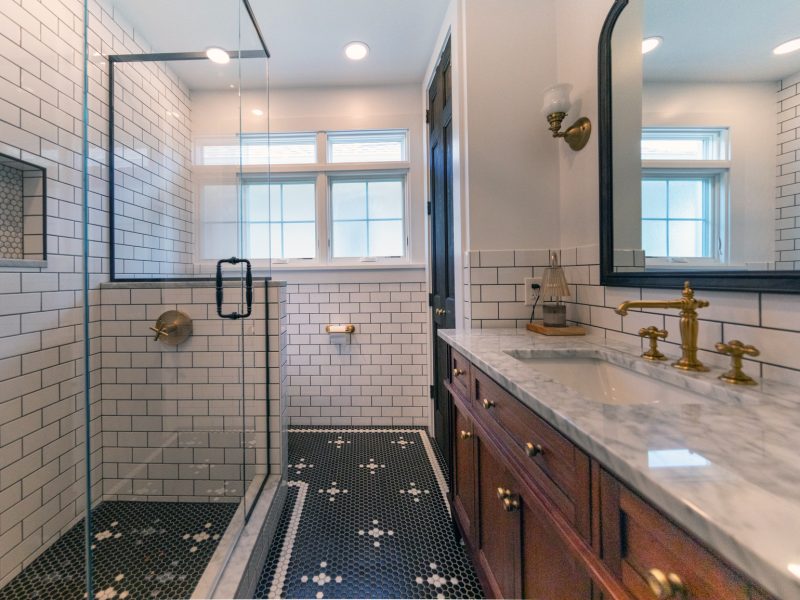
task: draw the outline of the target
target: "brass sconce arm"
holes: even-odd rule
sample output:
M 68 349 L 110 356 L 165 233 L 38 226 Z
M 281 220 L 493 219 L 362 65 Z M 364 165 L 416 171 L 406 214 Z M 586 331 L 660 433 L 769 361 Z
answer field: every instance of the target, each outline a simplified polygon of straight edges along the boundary
M 578 151 L 584 148 L 590 139 L 592 128 L 590 120 L 586 117 L 582 117 L 565 130 L 561 131 L 562 123 L 567 113 L 561 112 L 555 112 L 547 115 L 550 130 L 554 138 L 563 138 L 573 151 Z

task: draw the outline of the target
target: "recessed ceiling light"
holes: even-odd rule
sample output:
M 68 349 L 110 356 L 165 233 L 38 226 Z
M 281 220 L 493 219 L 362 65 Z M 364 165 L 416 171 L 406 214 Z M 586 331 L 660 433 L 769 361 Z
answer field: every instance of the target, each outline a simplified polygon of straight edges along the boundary
M 369 47 L 365 43 L 357 41 L 348 43 L 345 47 L 345 55 L 351 60 L 358 61 L 363 59 L 369 54 Z
M 217 47 L 209 47 L 206 52 L 207 57 L 213 62 L 220 64 L 226 64 L 230 62 L 230 56 L 224 49 Z
M 252 114 L 259 117 L 264 115 L 264 114 L 263 110 L 256 108 L 251 110 Z
M 642 54 L 646 54 L 654 50 L 662 44 L 663 38 L 656 36 L 652 37 L 646 38 L 642 41 Z
M 800 37 L 792 40 L 785 42 L 774 48 L 773 53 L 776 55 L 781 55 L 786 54 L 800 50 Z

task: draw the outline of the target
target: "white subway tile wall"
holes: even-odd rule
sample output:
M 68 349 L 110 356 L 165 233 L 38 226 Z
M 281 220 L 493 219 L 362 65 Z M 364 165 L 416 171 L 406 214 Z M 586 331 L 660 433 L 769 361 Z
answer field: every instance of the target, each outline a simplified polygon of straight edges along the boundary
M 700 310 L 700 359 L 710 365 L 721 368 L 728 364 L 729 358 L 714 352 L 714 343 L 735 338 L 756 345 L 763 353 L 756 359 L 748 359 L 748 370 L 755 375 L 792 384 L 800 382 L 800 296 L 762 293 L 728 292 L 707 292 L 697 288 L 697 295 L 710 301 L 710 306 Z M 639 328 L 654 325 L 667 329 L 671 336 L 662 344 L 668 353 L 680 355 L 679 320 L 676 312 L 662 310 L 632 311 L 623 319 L 613 309 L 626 299 L 662 299 L 680 295 L 678 290 L 604 287 L 600 285 L 599 252 L 597 245 L 558 249 L 572 294 L 566 299 L 568 319 L 612 338 L 622 339 L 636 345 L 644 344 L 638 336 Z M 513 250 L 514 262 L 509 264 L 510 250 L 468 252 L 464 262 L 465 302 L 465 326 L 473 328 L 525 327 L 531 315 L 531 308 L 523 305 L 524 291 L 522 277 L 540 276 L 547 263 L 548 250 Z M 540 307 L 536 309 L 535 319 L 541 319 Z
M 79 0 L 6 0 L 0 16 L 0 152 L 47 168 L 47 266 L 43 268 L 0 268 L 0 505 L 0 587 L 82 517 L 85 499 L 84 426 L 81 275 L 82 127 L 83 3 Z M 144 52 L 149 50 L 106 2 L 90 1 L 89 74 L 90 210 L 89 253 L 92 353 L 89 366 L 93 377 L 91 421 L 93 500 L 99 500 L 102 493 L 102 441 L 100 433 L 100 294 L 96 287 L 109 276 L 108 190 L 108 70 L 106 55 Z M 161 179 L 173 177 L 160 166 L 142 161 L 142 168 L 150 172 L 148 185 L 159 190 L 158 201 L 164 201 Z M 179 95 L 174 81 L 165 70 L 152 74 L 149 82 Z M 160 134 L 158 119 L 144 120 L 154 140 L 160 135 L 178 135 L 181 130 Z M 26 258 L 42 250 L 25 240 Z
M 191 96 L 166 63 L 150 62 L 133 63 L 120 63 L 115 67 L 114 106 L 115 163 L 114 167 L 115 203 L 114 242 L 116 277 L 139 278 L 191 275 L 193 268 L 193 216 L 192 193 Z
M 428 425 L 429 395 L 428 362 L 428 315 L 426 285 L 421 283 L 336 284 L 288 285 L 288 374 L 289 416 L 291 425 Z M 352 334 L 329 335 L 325 331 L 326 324 L 355 324 L 356 331 Z
M 270 473 L 280 472 L 281 417 L 285 403 L 280 400 L 286 388 L 279 379 L 286 362 L 286 288 L 283 282 L 271 282 L 267 288 L 263 280 L 254 282 L 254 301 L 252 318 L 226 321 L 216 315 L 215 289 L 211 283 L 159 289 L 128 284 L 105 284 L 101 291 L 102 313 L 102 398 L 103 474 L 103 498 L 109 500 L 214 501 L 239 501 L 252 477 L 266 472 L 267 409 L 269 405 Z M 150 326 L 166 310 L 180 310 L 193 319 L 193 335 L 176 348 L 155 340 Z M 227 293 L 235 297 L 241 290 L 233 286 Z M 267 318 L 266 292 L 270 295 L 269 322 Z M 268 330 L 270 350 L 267 357 L 266 334 Z M 240 308 L 224 305 L 225 312 Z M 267 364 L 269 364 L 269 394 L 267 387 Z
M 776 214 L 776 269 L 791 270 L 800 270 L 800 73 L 782 80 L 777 100 L 778 120 Z

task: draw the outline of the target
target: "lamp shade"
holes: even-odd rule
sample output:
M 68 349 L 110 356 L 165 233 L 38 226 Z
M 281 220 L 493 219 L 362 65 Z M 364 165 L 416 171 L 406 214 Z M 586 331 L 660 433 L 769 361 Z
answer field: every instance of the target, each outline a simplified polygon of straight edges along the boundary
M 544 92 L 544 101 L 542 111 L 545 116 L 557 112 L 568 113 L 571 106 L 570 95 L 572 88 L 572 84 L 557 84 L 547 88 Z
M 571 294 L 568 286 L 563 268 L 559 264 L 557 256 L 554 252 L 550 257 L 550 266 L 545 268 L 542 279 L 542 296 L 545 298 L 554 298 L 569 297 Z

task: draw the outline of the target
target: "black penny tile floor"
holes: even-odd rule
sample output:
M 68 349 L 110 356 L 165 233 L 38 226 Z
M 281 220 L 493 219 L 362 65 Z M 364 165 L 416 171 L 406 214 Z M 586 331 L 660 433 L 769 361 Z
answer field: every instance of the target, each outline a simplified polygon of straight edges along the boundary
M 289 492 L 275 538 L 262 572 L 256 594 L 256 598 L 482 598 L 483 594 L 473 567 L 455 533 L 445 499 L 446 481 L 435 446 L 422 429 L 375 428 L 353 429 L 323 428 L 290 429 L 289 438 Z
M 237 507 L 237 503 L 175 503 L 120 501 L 106 501 L 95 509 L 93 515 L 93 547 L 95 600 L 118 600 L 148 598 L 189 598 L 200 579 Z M 82 600 L 86 597 L 85 590 L 84 526 L 81 520 L 25 569 L 0 590 L 0 599 L 71 599 Z

